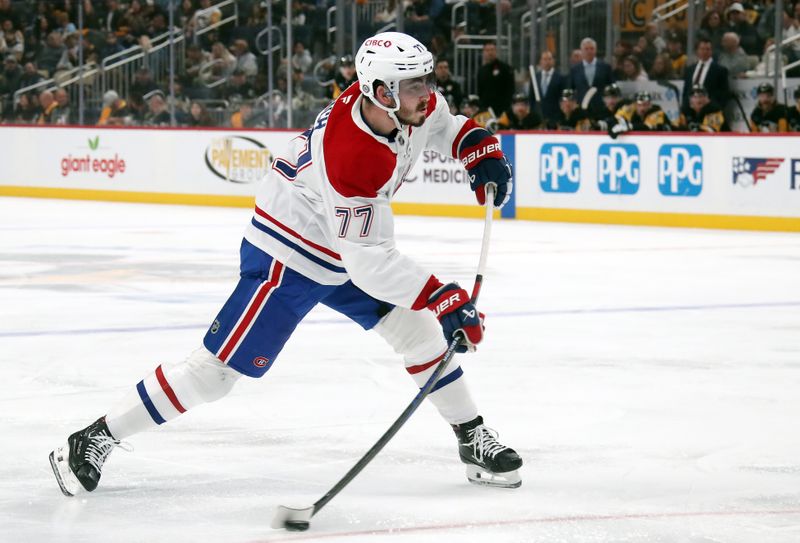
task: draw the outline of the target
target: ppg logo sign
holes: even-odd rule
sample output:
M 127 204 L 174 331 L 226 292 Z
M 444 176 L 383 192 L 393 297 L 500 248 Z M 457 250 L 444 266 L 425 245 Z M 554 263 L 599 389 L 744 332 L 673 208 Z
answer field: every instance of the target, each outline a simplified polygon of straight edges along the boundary
M 540 185 L 543 191 L 548 192 L 575 193 L 578 189 L 580 184 L 580 152 L 577 145 L 570 143 L 566 144 L 545 144 L 541 147 L 540 162 Z
M 703 176 L 702 151 L 698 145 L 689 144 L 685 145 L 662 145 L 659 150 L 658 161 L 658 184 L 661 194 L 669 196 L 698 196 L 702 190 Z
M 597 168 L 598 176 L 598 186 L 601 193 L 608 194 L 636 194 L 640 184 L 640 157 L 638 147 L 632 144 L 603 144 L 599 147 Z

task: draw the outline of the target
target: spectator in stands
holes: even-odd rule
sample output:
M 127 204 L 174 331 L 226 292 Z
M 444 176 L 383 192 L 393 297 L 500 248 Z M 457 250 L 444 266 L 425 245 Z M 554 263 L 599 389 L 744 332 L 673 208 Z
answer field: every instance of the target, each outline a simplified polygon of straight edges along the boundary
M 591 122 L 586 111 L 581 108 L 577 102 L 576 92 L 572 89 L 568 88 L 562 91 L 562 95 L 560 103 L 560 113 L 558 118 L 555 123 L 550 127 L 562 131 L 587 131 L 591 129 Z
M 716 10 L 710 10 L 702 19 L 700 27 L 702 36 L 710 41 L 712 45 L 712 50 L 714 54 L 720 53 L 721 45 L 721 40 L 725 30 L 721 12 Z
M 130 89 L 131 93 L 135 93 L 144 96 L 159 88 L 153 79 L 150 69 L 145 66 L 141 66 L 134 75 L 134 79 Z
M 750 116 L 750 128 L 752 132 L 775 133 L 783 133 L 788 131 L 787 110 L 786 106 L 777 102 L 773 85 L 769 83 L 763 83 L 757 87 L 757 96 L 758 102 Z
M 78 37 L 79 37 L 77 33 L 66 35 L 63 41 L 64 45 L 64 49 L 55 69 L 56 74 L 62 71 L 67 71 L 78 66 L 79 64 Z M 51 77 L 55 77 L 52 74 Z
M 0 22 L 8 20 L 12 21 L 12 22 L 15 27 L 19 27 L 21 21 L 19 16 L 15 9 L 10 0 L 0 0 Z
M 66 90 L 62 88 L 58 88 L 53 93 L 54 101 L 57 107 L 52 110 L 50 121 L 51 124 L 65 125 L 74 124 L 75 122 L 75 118 L 69 102 L 69 97 Z
M 691 87 L 690 93 L 683 93 L 689 96 L 689 100 L 687 105 L 681 108 L 681 112 L 679 118 L 675 124 L 677 129 L 695 132 L 726 132 L 730 130 L 721 107 L 714 102 L 710 100 L 709 94 L 705 87 L 699 84 Z
M 101 126 L 119 126 L 127 124 L 127 119 L 131 114 L 126 101 L 121 98 L 115 90 L 109 90 L 103 96 L 103 106 L 100 117 L 97 124 Z
M 33 62 L 29 62 L 24 65 L 23 69 L 23 73 L 20 80 L 19 84 L 19 88 L 23 88 L 28 87 L 34 85 L 38 83 L 44 79 L 42 75 L 38 71 L 35 64 Z
M 456 114 L 463 98 L 463 94 L 460 84 L 452 78 L 449 67 L 449 61 L 445 58 L 439 58 L 435 65 L 435 76 L 437 89 L 444 97 L 447 101 L 450 108 L 451 113 Z
M 744 75 L 747 77 L 765 77 L 775 72 L 775 58 L 774 49 L 769 49 L 775 42 L 773 38 L 768 38 L 765 43 L 762 57 L 754 69 L 746 71 Z M 784 57 L 781 62 L 786 63 L 786 59 Z
M 669 53 L 665 52 L 657 55 L 654 60 L 653 64 L 648 75 L 650 80 L 659 81 L 674 79 L 675 75 L 671 59 Z
M 612 73 L 615 80 L 620 80 L 624 79 L 623 64 L 624 59 L 631 55 L 633 51 L 632 45 L 627 40 L 620 40 L 614 45 L 612 64 Z
M 124 25 L 129 29 L 129 33 L 136 38 L 145 34 L 148 22 L 145 11 L 142 6 L 140 0 L 131 0 L 128 8 L 124 16 Z
M 671 63 L 673 75 L 674 77 L 683 78 L 687 60 L 687 56 L 684 51 L 683 43 L 685 38 L 677 32 L 672 32 L 668 35 L 667 44 L 667 49 Z
M 642 82 L 649 81 L 649 78 L 647 74 L 643 69 L 641 62 L 636 56 L 630 55 L 623 60 L 622 69 L 624 76 L 623 80 L 627 81 Z
M 668 118 L 660 106 L 652 103 L 652 96 L 648 91 L 643 91 L 636 94 L 635 111 L 631 119 L 631 123 L 633 130 L 646 131 L 671 131 L 672 127 Z
M 36 120 L 37 124 L 42 125 L 51 124 L 53 111 L 59 106 L 55 101 L 52 92 L 44 90 L 39 95 L 40 112 Z
M 684 70 L 684 89 L 692 89 L 696 84 L 705 88 L 711 101 L 723 108 L 730 97 L 728 71 L 724 66 L 720 66 L 712 57 L 712 43 L 707 37 L 702 36 L 697 39 L 695 50 L 698 62 Z M 689 106 L 689 95 L 685 91 L 682 103 L 685 108 Z
M 230 122 L 230 126 L 233 128 L 249 128 L 254 127 L 255 117 L 254 119 L 252 104 L 249 102 L 241 102 L 237 110 L 231 115 Z
M 9 54 L 13 54 L 19 62 L 23 55 L 25 47 L 25 41 L 23 33 L 14 27 L 13 22 L 9 19 L 5 19 L 0 25 L 0 55 L 4 56 Z
M 116 33 L 114 32 L 105 32 L 105 39 L 99 51 L 99 57 L 101 61 L 110 56 L 119 53 L 126 48 L 120 43 Z
M 201 85 L 200 74 L 200 70 L 203 65 L 211 61 L 211 54 L 203 50 L 199 45 L 193 44 L 187 46 L 186 51 L 186 55 L 184 65 L 184 72 L 182 78 L 187 87 L 191 87 Z
M 144 33 L 151 38 L 154 38 L 165 34 L 169 31 L 167 19 L 164 13 L 156 12 L 150 17 Z
M 477 79 L 477 87 L 482 109 L 493 111 L 495 116 L 499 116 L 509 111 L 511 107 L 511 100 L 515 90 L 515 82 L 513 70 L 509 65 L 497 58 L 497 44 L 491 40 L 483 45 L 483 63 L 478 72 Z
M 719 65 L 725 67 L 728 71 L 730 77 L 735 78 L 742 77 L 745 72 L 751 67 L 749 58 L 740 46 L 739 38 L 737 34 L 733 32 L 726 32 L 722 38 L 722 50 L 718 59 Z
M 191 103 L 189 110 L 188 126 L 195 127 L 203 127 L 214 126 L 214 123 L 206 107 L 199 102 L 195 101 Z
M 136 125 L 140 125 L 144 124 L 148 111 L 147 105 L 144 100 L 143 96 L 137 92 L 130 92 L 127 102 L 130 113 L 129 124 Z
M 145 124 L 149 126 L 169 126 L 171 123 L 171 118 L 163 92 L 159 90 L 155 90 L 144 96 L 148 106 L 149 112 L 145 119 Z
M 211 59 L 215 64 L 211 67 L 209 78 L 206 82 L 222 79 L 226 79 L 235 70 L 237 63 L 237 59 L 231 52 L 226 49 L 222 42 L 217 41 L 212 45 L 211 52 Z
M 192 36 L 197 32 L 206 28 L 220 21 L 222 17 L 221 11 L 217 8 L 212 6 L 211 0 L 200 0 L 199 9 L 196 10 L 188 24 L 186 30 L 187 36 Z
M 380 26 L 385 25 L 396 20 L 397 16 L 397 0 L 388 0 L 383 6 L 383 8 L 376 12 L 372 21 Z
M 3 70 L 0 74 L 0 95 L 8 94 L 9 96 L 19 89 L 23 74 L 23 70 L 19 66 L 16 56 L 10 54 L 5 57 L 4 61 Z
M 534 111 L 531 111 L 530 103 L 527 96 L 523 93 L 516 93 L 512 99 L 512 113 L 510 120 L 509 128 L 516 130 L 540 129 L 542 125 L 542 117 Z
M 69 14 L 65 11 L 61 11 L 59 10 L 55 12 L 56 27 L 53 29 L 65 36 L 75 33 L 77 31 L 77 27 L 69 19 Z
M 568 83 L 567 78 L 557 71 L 555 67 L 555 59 L 553 54 L 548 50 L 544 50 L 541 54 L 539 60 L 539 70 L 534 74 L 541 101 L 538 105 L 532 88 L 529 94 L 531 103 L 540 110 L 543 118 L 546 123 L 554 123 L 559 117 L 561 93 Z
M 304 43 L 298 40 L 294 45 L 294 50 L 291 61 L 294 68 L 298 68 L 304 73 L 308 73 L 313 63 L 313 60 L 310 53 L 306 48 Z
M 739 37 L 741 46 L 746 53 L 750 55 L 756 55 L 760 52 L 761 47 L 758 35 L 754 27 L 747 21 L 742 4 L 738 2 L 734 2 L 727 8 L 727 29 L 736 33 Z
M 227 100 L 252 100 L 255 96 L 255 92 L 252 86 L 248 81 L 245 72 L 239 69 L 236 69 L 226 83 L 221 87 L 220 98 Z
M 649 71 L 657 55 L 666 48 L 666 43 L 663 38 L 659 35 L 656 23 L 648 23 L 645 27 L 644 33 L 638 40 L 636 45 L 633 49 L 633 53 L 640 61 L 645 70 Z
M 52 32 L 47 35 L 45 47 L 43 48 L 37 61 L 38 66 L 47 73 L 47 75 L 52 77 L 56 70 L 58 64 L 61 59 L 65 49 L 62 35 L 57 32 Z
M 796 87 L 793 94 L 795 103 L 793 107 L 789 108 L 787 114 L 787 122 L 789 131 L 794 132 L 800 132 L 800 87 Z
M 595 92 L 589 104 L 589 111 L 596 111 L 604 109 L 600 94 L 595 91 L 601 89 L 614 82 L 611 66 L 596 57 L 597 47 L 596 42 L 592 39 L 587 37 L 582 40 L 581 45 L 582 62 L 570 69 L 570 87 L 575 90 L 575 99 L 580 103 L 590 88 L 594 88 Z M 562 100 L 562 112 L 563 110 L 563 98 Z
M 330 89 L 330 94 L 333 99 L 335 99 L 351 85 L 357 81 L 357 75 L 354 60 L 352 55 L 344 55 L 339 61 L 339 65 L 338 70 L 334 77 L 334 81 Z
M 232 48 L 235 59 L 235 68 L 243 72 L 248 77 L 254 77 L 258 72 L 258 65 L 256 56 L 251 52 L 247 41 L 243 39 L 238 39 L 234 41 Z
M 41 112 L 35 99 L 35 95 L 31 93 L 24 93 L 19 96 L 19 100 L 13 111 L 13 122 L 20 124 L 33 124 Z
M 107 0 L 106 5 L 107 8 L 103 20 L 103 29 L 108 32 L 121 32 L 122 27 L 126 25 L 125 14 L 126 16 L 126 11 L 120 6 L 120 2 L 117 0 Z
M 783 14 L 783 40 L 788 40 L 800 34 L 800 20 L 794 18 L 787 10 Z M 800 39 L 796 39 L 794 41 L 784 47 L 783 51 L 788 54 L 788 58 L 789 62 L 794 62 L 800 59 Z

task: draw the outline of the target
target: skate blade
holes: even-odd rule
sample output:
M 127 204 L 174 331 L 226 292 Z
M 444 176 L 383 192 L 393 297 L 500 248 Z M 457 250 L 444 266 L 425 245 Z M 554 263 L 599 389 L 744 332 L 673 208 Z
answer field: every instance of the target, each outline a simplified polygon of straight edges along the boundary
M 277 507 L 276 511 L 271 523 L 271 527 L 275 529 L 287 529 L 287 526 L 302 524 L 308 525 L 314 513 L 314 506 L 301 509 L 290 508 L 282 505 Z
M 72 497 L 78 492 L 81 486 L 78 480 L 69 468 L 68 461 L 68 446 L 53 450 L 49 456 L 49 461 L 57 482 L 63 494 L 68 497 Z
M 520 487 L 522 483 L 521 478 L 517 470 L 500 473 L 493 473 L 473 465 L 466 465 L 466 474 L 469 482 L 477 485 L 501 488 L 516 488 Z

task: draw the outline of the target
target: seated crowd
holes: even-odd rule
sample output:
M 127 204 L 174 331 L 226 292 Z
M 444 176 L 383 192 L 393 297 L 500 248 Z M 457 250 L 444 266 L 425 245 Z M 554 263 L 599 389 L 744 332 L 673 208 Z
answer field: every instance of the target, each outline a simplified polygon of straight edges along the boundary
M 785 37 L 800 34 L 800 0 L 786 3 L 786 11 L 776 15 L 773 3 L 762 0 L 744 4 L 730 0 L 716 0 L 704 16 L 695 40 L 696 63 L 687 66 L 686 33 L 673 28 L 661 33 L 655 24 L 648 24 L 635 40 L 625 39 L 616 42 L 610 64 L 597 57 L 597 44 L 588 36 L 570 56 L 570 66 L 559 71 L 552 51 L 543 51 L 532 81 L 499 58 L 496 43 L 484 43 L 482 64 L 474 81 L 475 95 L 463 92 L 463 80 L 450 72 L 454 36 L 464 32 L 493 34 L 495 7 L 476 1 L 468 3 L 466 27 L 450 28 L 450 3 L 440 0 L 404 0 L 402 8 L 407 31 L 422 39 L 436 56 L 435 83 L 454 111 L 462 112 L 491 129 L 609 130 L 614 136 L 627 130 L 729 130 L 724 110 L 730 95 L 730 79 L 765 76 L 774 64 L 773 32 L 777 15 L 782 18 Z M 143 62 L 127 89 L 110 89 L 87 100 L 92 105 L 83 116 L 85 124 L 113 125 L 266 127 L 287 125 L 287 88 L 292 87 L 293 127 L 306 126 L 320 108 L 357 79 L 352 56 L 329 57 L 325 22 L 326 1 L 294 1 L 292 21 L 296 39 L 290 60 L 273 57 L 274 88 L 270 90 L 266 56 L 256 54 L 263 46 L 256 37 L 266 24 L 266 3 L 256 0 L 239 0 L 239 26 L 213 26 L 224 15 L 214 6 L 219 0 L 182 0 L 172 16 L 188 40 L 179 75 L 172 86 Z M 159 0 L 83 1 L 85 31 L 76 32 L 76 1 L 24 3 L 0 0 L 0 53 L 5 67 L 0 73 L 0 115 L 5 123 L 77 124 L 76 100 L 62 88 L 34 88 L 37 83 L 77 67 L 79 39 L 85 62 L 97 64 L 133 45 L 143 47 L 168 30 L 168 2 Z M 796 104 L 781 105 L 770 84 L 758 87 L 759 104 L 751 115 L 751 129 L 761 131 L 797 130 L 798 91 L 793 92 Z M 668 81 L 682 78 L 684 87 L 679 117 L 669 120 L 646 92 L 623 98 L 619 82 Z M 389 0 L 382 10 L 371 13 L 358 32 L 364 37 L 397 17 L 397 2 Z M 786 63 L 800 59 L 799 39 L 780 51 Z M 287 24 L 282 2 L 273 3 L 273 24 Z M 508 12 L 514 2 L 501 0 L 501 7 Z

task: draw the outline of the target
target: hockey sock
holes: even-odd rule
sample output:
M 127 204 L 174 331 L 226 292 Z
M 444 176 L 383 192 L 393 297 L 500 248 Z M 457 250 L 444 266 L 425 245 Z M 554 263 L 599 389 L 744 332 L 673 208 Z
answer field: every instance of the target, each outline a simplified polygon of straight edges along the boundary
M 124 439 L 139 432 L 156 427 L 198 405 L 220 399 L 230 391 L 237 380 L 242 374 L 224 364 L 205 348 L 200 348 L 194 352 L 183 362 L 170 366 L 158 366 L 155 371 L 146 377 L 106 414 L 106 422 L 113 437 L 117 439 Z
M 433 391 L 428 397 L 445 420 L 450 424 L 458 424 L 472 420 L 477 416 L 478 412 L 467 385 L 460 366 L 451 363 L 444 374 L 434 386 Z M 423 387 L 442 359 L 443 354 L 433 360 L 426 363 L 418 364 L 411 363 L 406 358 L 406 368 L 419 387 Z

